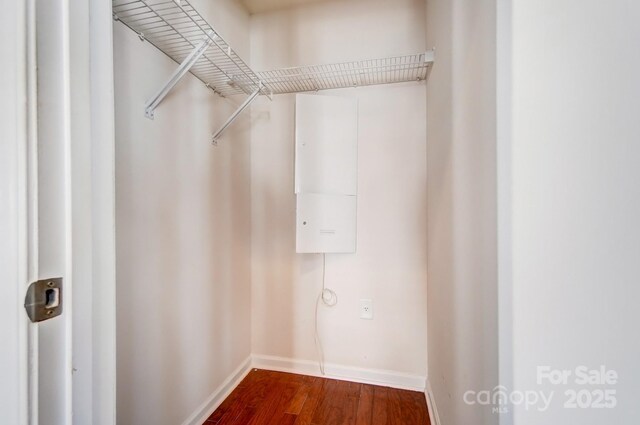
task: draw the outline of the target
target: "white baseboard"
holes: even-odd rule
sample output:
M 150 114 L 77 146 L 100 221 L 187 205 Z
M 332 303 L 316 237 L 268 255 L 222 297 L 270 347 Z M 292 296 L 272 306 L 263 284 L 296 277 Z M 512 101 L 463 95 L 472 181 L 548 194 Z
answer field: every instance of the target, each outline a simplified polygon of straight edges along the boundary
M 201 425 L 219 406 L 248 374 L 252 367 L 252 358 L 250 356 L 242 362 L 242 363 L 209 397 L 193 414 L 182 423 L 182 425 Z
M 366 369 L 348 366 L 333 364 L 325 364 L 325 373 L 324 377 L 328 378 L 389 387 L 415 391 L 424 392 L 426 385 L 426 378 L 422 376 L 408 374 L 385 370 Z M 317 361 L 302 360 L 254 354 L 252 357 L 252 364 L 254 368 L 293 373 L 314 376 L 322 376 Z
M 435 399 L 431 385 L 429 380 L 427 380 L 426 388 L 425 392 L 431 425 L 440 425 L 440 421 L 439 416 L 435 402 Z

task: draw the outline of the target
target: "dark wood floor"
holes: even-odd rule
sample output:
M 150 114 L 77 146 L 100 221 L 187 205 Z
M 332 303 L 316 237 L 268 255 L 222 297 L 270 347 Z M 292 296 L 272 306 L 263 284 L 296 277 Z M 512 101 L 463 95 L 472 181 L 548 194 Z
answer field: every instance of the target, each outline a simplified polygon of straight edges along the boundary
M 208 419 L 204 425 L 398 425 L 430 425 L 424 393 L 342 381 L 254 369 Z

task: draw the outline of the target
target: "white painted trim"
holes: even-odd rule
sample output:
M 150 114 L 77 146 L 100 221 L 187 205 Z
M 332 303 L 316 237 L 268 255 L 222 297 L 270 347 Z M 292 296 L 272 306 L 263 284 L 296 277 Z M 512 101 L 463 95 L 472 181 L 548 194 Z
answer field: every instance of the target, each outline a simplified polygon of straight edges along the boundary
M 428 409 L 430 421 L 431 425 L 439 425 L 441 424 L 438 412 L 435 401 L 435 399 L 431 385 L 430 381 L 427 378 L 427 383 L 425 393 Z
M 200 425 L 209 417 L 240 383 L 247 375 L 252 368 L 252 357 L 249 355 L 235 371 L 231 373 L 227 379 L 213 392 L 205 402 L 196 409 L 196 411 L 185 420 L 181 425 Z
M 23 306 L 28 274 L 28 220 L 27 195 L 28 183 L 27 156 L 28 101 L 27 94 L 27 19 L 25 2 L 5 2 L 0 20 L 5 35 L 0 41 L 0 56 L 4 61 L 0 71 L 0 164 L 0 236 L 0 280 L 3 290 L 0 300 L 0 339 L 3 344 L 0 354 L 0 416 L 3 423 L 26 425 L 29 419 L 28 400 L 28 322 Z
M 62 0 L 60 4 L 61 20 L 59 28 L 62 34 L 61 59 L 62 68 L 61 73 L 62 94 L 61 103 L 63 112 L 62 139 L 64 154 L 64 199 L 60 201 L 64 202 L 64 241 L 65 245 L 64 272 L 64 314 L 59 317 L 64 321 L 65 332 L 64 351 L 64 360 L 63 365 L 67 369 L 61 373 L 64 378 L 62 385 L 64 396 L 64 424 L 73 425 L 73 337 L 74 305 L 73 297 L 74 291 L 74 264 L 75 256 L 73 251 L 74 237 L 74 208 L 72 193 L 74 183 L 72 169 L 74 157 L 74 152 L 72 144 L 71 89 L 70 12 L 70 0 Z M 41 402 L 39 411 L 43 406 Z M 38 353 L 40 357 L 42 352 Z
M 325 376 L 320 373 L 318 363 L 314 361 L 293 359 L 271 356 L 254 354 L 252 363 L 254 368 L 293 373 L 368 384 L 384 386 L 401 389 L 424 392 L 426 384 L 426 377 L 387 370 L 366 369 L 343 365 L 333 364 L 325 364 Z
M 39 279 L 39 210 L 38 147 L 38 98 L 37 33 L 37 0 L 29 0 L 25 2 L 27 9 L 27 73 L 27 131 L 26 150 L 27 154 L 26 165 L 26 209 L 27 230 L 25 234 L 26 242 L 26 257 L 27 277 L 24 282 L 25 286 Z M 39 424 L 39 375 L 38 364 L 39 342 L 39 326 L 29 322 L 27 326 L 28 352 L 26 356 L 27 365 L 29 425 L 35 425 Z
M 496 4 L 496 111 L 497 117 L 496 126 L 497 208 L 498 302 L 498 354 L 499 384 L 508 388 L 513 388 L 513 338 L 513 253 L 512 207 L 513 203 L 512 186 L 512 123 L 513 119 L 512 96 L 512 49 L 513 45 L 512 16 L 513 0 L 498 0 Z M 500 425 L 514 425 L 513 408 L 498 416 Z
M 90 44 L 89 67 L 90 71 L 91 151 L 91 172 L 92 274 L 92 367 L 92 425 L 116 425 L 116 277 L 115 206 L 115 142 L 113 52 L 112 31 L 113 27 L 111 3 L 100 0 L 91 0 L 89 7 L 89 40 Z

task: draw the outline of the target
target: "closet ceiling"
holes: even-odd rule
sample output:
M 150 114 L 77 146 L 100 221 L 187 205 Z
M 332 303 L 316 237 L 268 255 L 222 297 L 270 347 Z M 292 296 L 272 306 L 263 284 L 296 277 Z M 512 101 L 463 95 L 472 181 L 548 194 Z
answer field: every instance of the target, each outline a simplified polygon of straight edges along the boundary
M 334 0 L 239 0 L 243 3 L 250 13 L 257 13 L 280 9 L 294 6 L 299 5 L 311 3 L 316 3 L 324 1 L 336 1 Z

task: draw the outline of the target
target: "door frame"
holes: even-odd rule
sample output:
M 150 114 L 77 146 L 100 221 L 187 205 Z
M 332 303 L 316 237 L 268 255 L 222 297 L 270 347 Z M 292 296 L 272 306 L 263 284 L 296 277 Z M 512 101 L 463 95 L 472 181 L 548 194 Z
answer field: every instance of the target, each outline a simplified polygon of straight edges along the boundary
M 70 205 L 72 241 L 71 256 L 73 280 L 72 285 L 72 341 L 70 345 L 73 360 L 72 399 L 73 422 L 97 425 L 114 425 L 116 421 L 116 293 L 115 236 L 115 130 L 114 121 L 113 24 L 111 2 L 100 0 L 62 0 L 68 7 L 68 28 L 70 136 L 69 156 L 70 166 Z
M 26 10 L 24 2 L 8 2 L 0 16 L 0 25 L 6 33 L 12 35 L 0 38 L 0 54 L 6 62 L 0 69 L 0 86 L 3 94 L 0 99 L 0 203 L 0 277 L 4 291 L 0 301 L 0 337 L 5 345 L 0 352 L 0 417 L 11 423 L 26 425 L 29 419 L 28 404 L 28 322 L 22 306 L 28 276 L 27 231 L 27 114 L 26 105 L 27 87 L 26 58 L 25 54 L 27 41 Z
M 100 0 L 60 0 L 65 16 L 62 29 L 67 40 L 63 49 L 68 71 L 63 83 L 69 100 L 67 154 L 69 171 L 66 186 L 67 220 L 71 227 L 66 232 L 72 236 L 68 254 L 71 266 L 65 311 L 71 316 L 71 341 L 66 347 L 74 370 L 67 407 L 73 412 L 73 422 L 112 425 L 116 423 L 115 211 L 115 177 L 112 24 L 111 3 Z M 8 2 L 0 18 L 0 24 L 7 36 L 0 38 L 0 53 L 8 66 L 0 67 L 0 83 L 3 95 L 0 99 L 0 231 L 0 275 L 4 290 L 0 302 L 0 337 L 5 344 L 0 354 L 0 417 L 12 424 L 25 425 L 37 423 L 37 379 L 32 379 L 38 368 L 32 368 L 37 348 L 32 341 L 38 326 L 30 324 L 23 307 L 25 293 L 29 282 L 45 276 L 34 276 L 33 257 L 34 236 L 37 232 L 37 218 L 33 216 L 33 206 L 37 199 L 37 175 L 33 170 L 37 146 L 33 143 L 35 106 L 33 80 L 35 66 L 29 53 L 33 24 L 29 2 Z M 79 80 L 84 80 L 84 87 L 76 85 Z
M 90 362 L 92 369 L 91 378 L 87 383 L 92 389 L 91 403 L 83 403 L 83 409 L 92 425 L 115 425 L 116 421 L 116 234 L 115 211 L 115 130 L 114 93 L 113 30 L 112 6 L 110 1 L 91 0 L 69 0 L 72 4 L 72 22 L 82 22 L 81 30 L 71 28 L 72 40 L 87 35 L 88 42 L 80 47 L 88 50 L 88 55 L 82 58 L 90 63 L 86 70 L 89 74 L 90 96 L 83 100 L 89 102 L 87 106 L 90 110 L 90 155 L 80 160 L 90 164 L 91 191 L 82 194 L 91 205 L 91 258 L 87 260 L 92 263 L 91 291 L 91 318 L 80 315 L 74 321 L 74 327 L 82 326 L 83 321 L 89 320 L 92 325 L 90 332 L 92 344 L 84 354 L 92 357 Z M 84 392 L 85 388 L 79 388 L 80 392 L 74 392 L 74 400 Z M 75 99 L 71 96 L 72 107 L 83 108 L 84 104 L 74 105 Z M 74 345 L 74 356 L 80 356 L 77 352 L 80 347 Z M 75 124 L 83 124 L 72 120 L 72 133 Z M 87 139 L 80 139 L 79 144 L 87 143 Z M 82 9 L 83 15 L 74 17 Z M 81 411 L 74 408 L 74 415 Z

